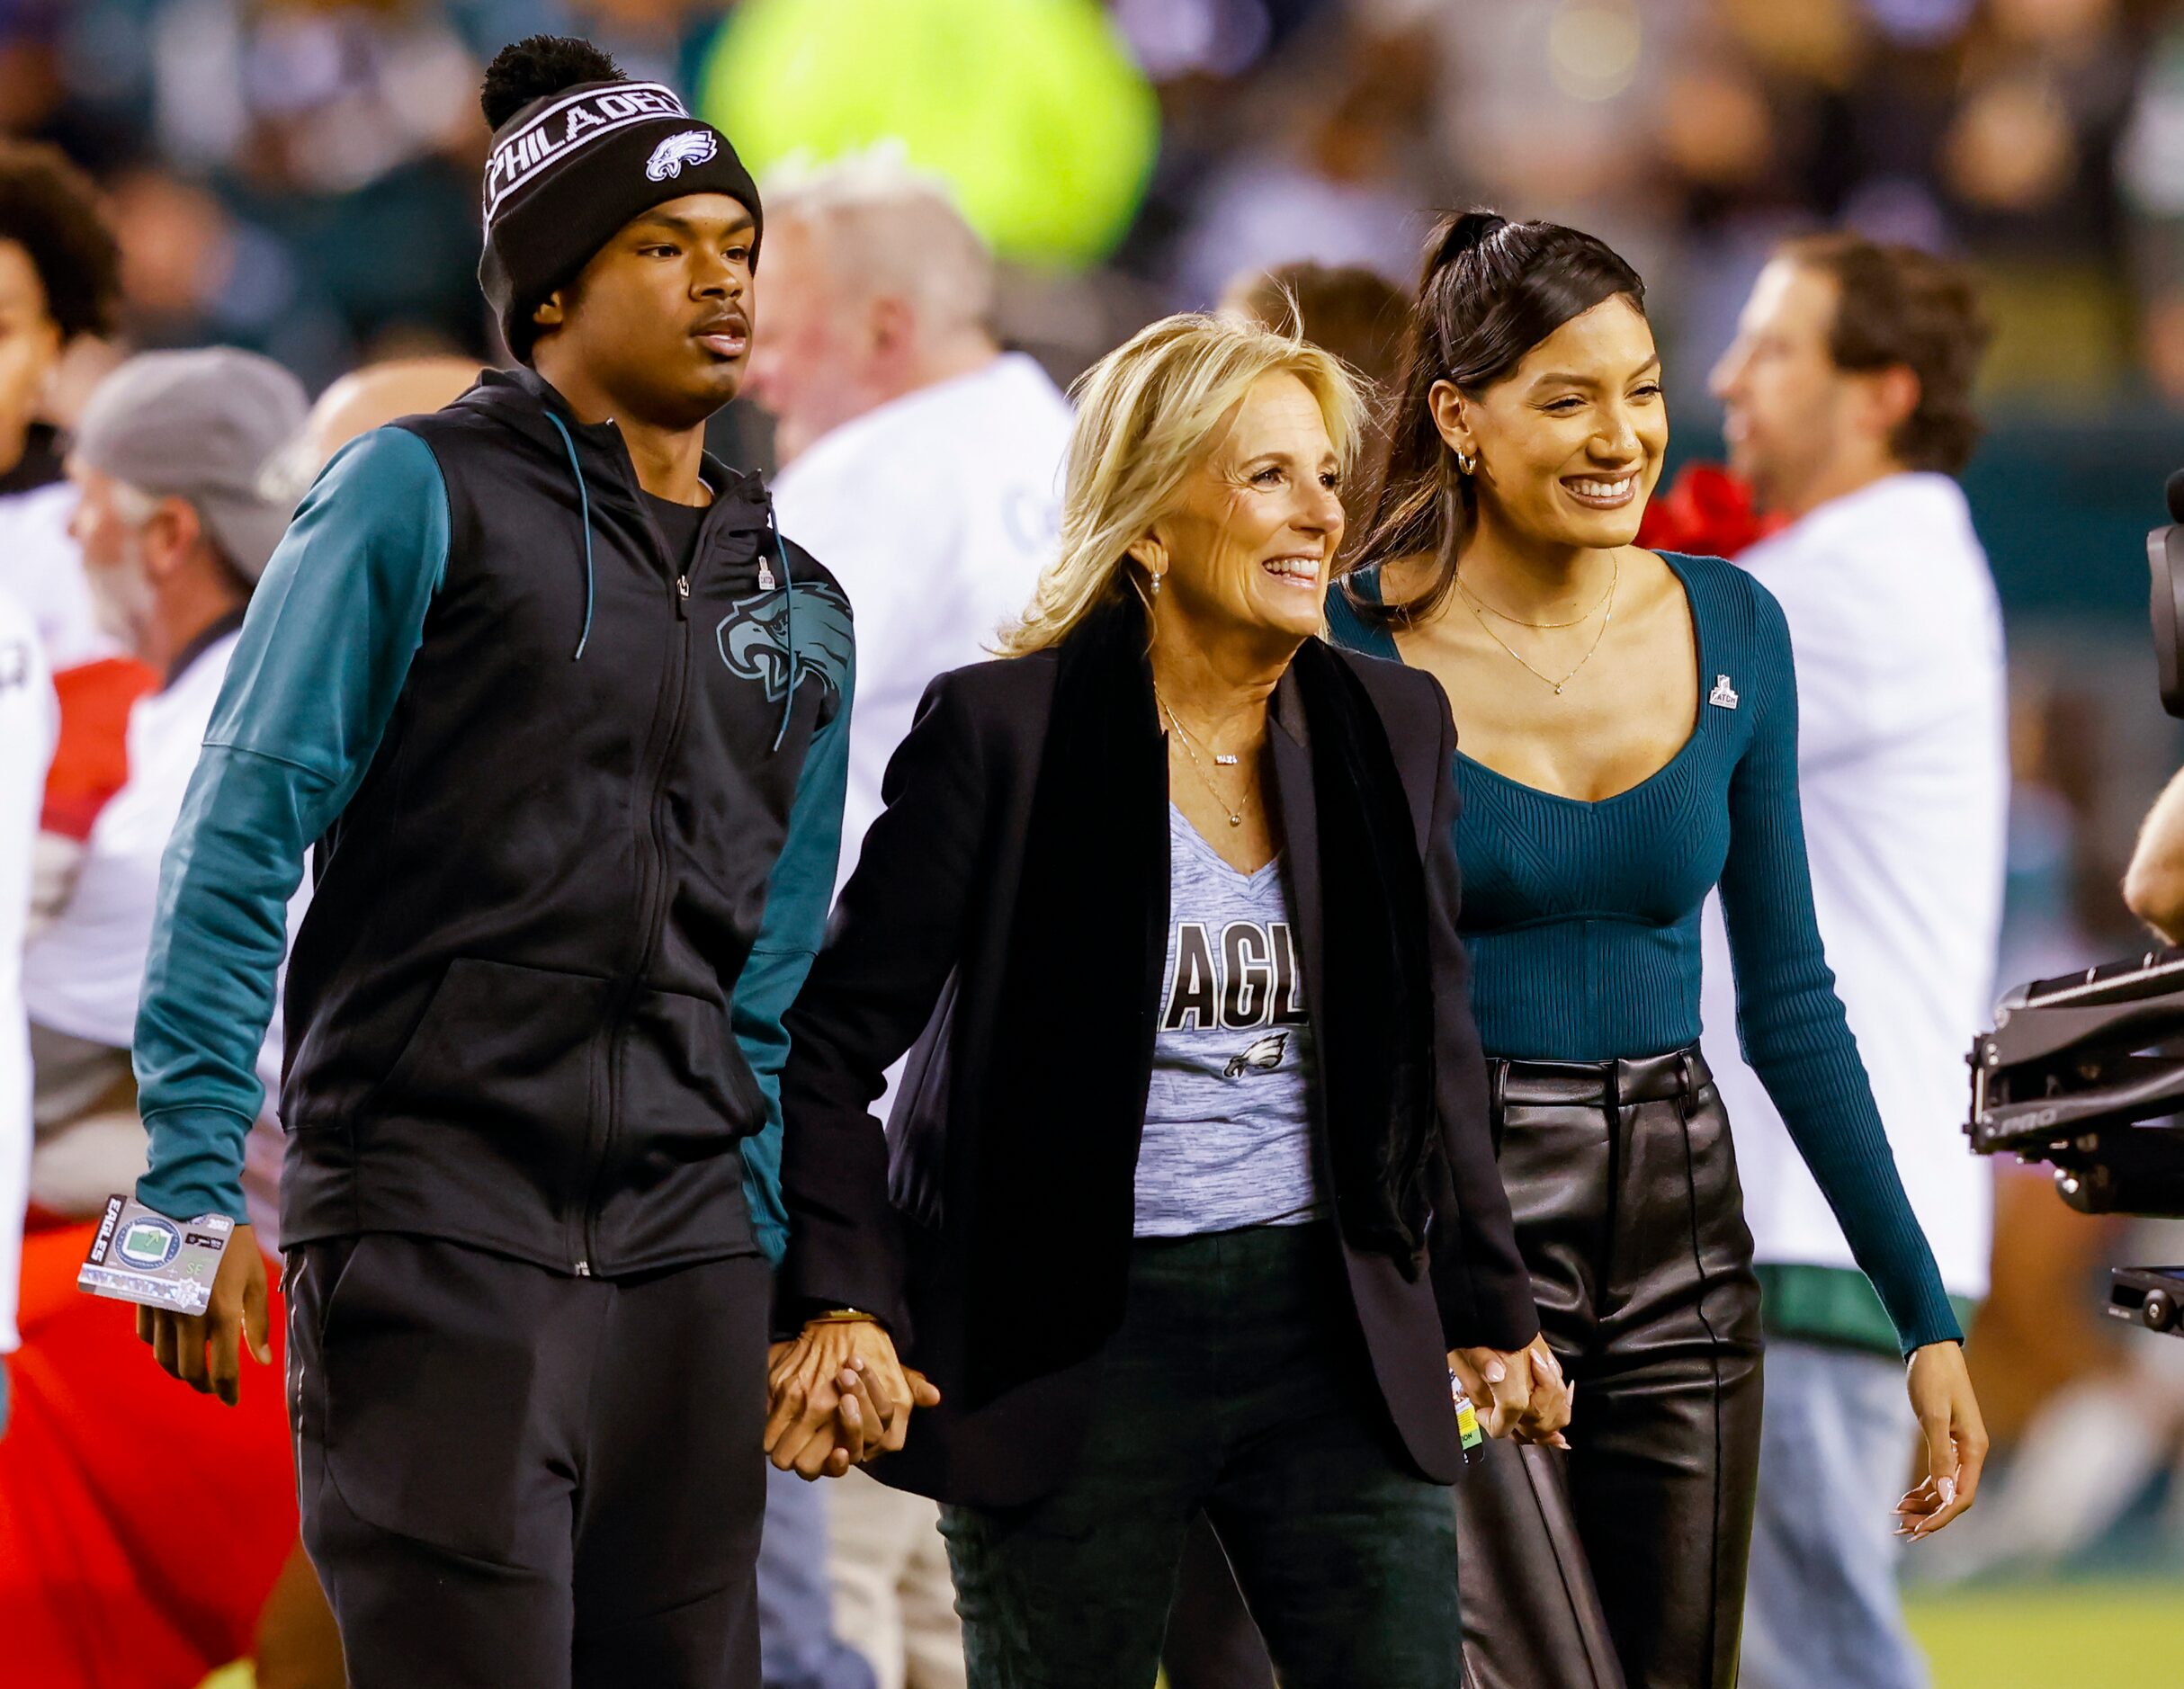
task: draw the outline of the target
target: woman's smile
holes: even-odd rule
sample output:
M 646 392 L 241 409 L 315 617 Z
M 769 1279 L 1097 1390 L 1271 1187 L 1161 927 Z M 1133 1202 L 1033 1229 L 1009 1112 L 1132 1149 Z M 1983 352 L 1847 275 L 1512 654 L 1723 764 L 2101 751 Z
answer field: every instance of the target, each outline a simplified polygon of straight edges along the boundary
M 1573 501 L 1589 509 L 1606 511 L 1619 509 L 1630 504 L 1639 492 L 1640 474 L 1634 469 L 1611 477 L 1588 476 L 1562 477 L 1561 484 Z
M 1321 574 L 1324 559 L 1318 550 L 1306 553 L 1291 553 L 1261 559 L 1260 568 L 1280 584 L 1287 587 L 1308 590 L 1317 596 L 1321 591 Z

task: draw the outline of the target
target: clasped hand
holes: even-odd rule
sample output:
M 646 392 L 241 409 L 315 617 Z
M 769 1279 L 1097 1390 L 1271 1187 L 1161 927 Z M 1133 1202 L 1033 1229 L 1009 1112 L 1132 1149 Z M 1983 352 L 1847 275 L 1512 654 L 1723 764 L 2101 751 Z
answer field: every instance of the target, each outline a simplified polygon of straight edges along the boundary
M 1563 1432 L 1571 1421 L 1575 1387 L 1566 1381 L 1558 1361 L 1544 1337 L 1536 1337 L 1526 1348 L 1511 1353 L 1481 1347 L 1452 1350 L 1447 1355 L 1448 1366 L 1470 1398 L 1488 1435 L 1568 1450 Z
M 774 1345 L 769 1353 L 770 1415 L 764 1434 L 764 1449 L 775 1468 L 810 1479 L 842 1476 L 852 1466 L 903 1447 L 912 1408 L 936 1406 L 941 1393 L 917 1370 L 901 1365 L 887 1329 L 875 1320 L 828 1320 L 810 1323 L 796 1339 Z

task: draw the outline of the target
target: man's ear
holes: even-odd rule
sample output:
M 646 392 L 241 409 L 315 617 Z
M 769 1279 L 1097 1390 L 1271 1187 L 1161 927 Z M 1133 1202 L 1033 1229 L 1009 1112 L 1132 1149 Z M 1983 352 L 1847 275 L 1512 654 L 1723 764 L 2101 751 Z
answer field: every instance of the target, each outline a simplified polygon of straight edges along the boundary
M 898 296 L 880 295 L 870 302 L 867 319 L 872 350 L 882 358 L 900 359 L 907 355 L 915 343 L 917 333 L 916 313 L 910 302 Z
M 567 320 L 567 308 L 563 290 L 556 290 L 534 308 L 531 317 L 533 326 L 543 329 L 552 329 L 564 326 Z
M 206 534 L 200 514 L 191 502 L 176 495 L 161 497 L 143 527 L 140 550 L 147 576 L 155 583 L 162 582 L 180 569 Z
M 1899 428 L 1915 413 L 1922 398 L 1922 384 L 1917 374 L 1907 365 L 1894 364 L 1869 373 L 1866 381 L 1869 403 L 1869 419 L 1884 443 L 1893 439 Z

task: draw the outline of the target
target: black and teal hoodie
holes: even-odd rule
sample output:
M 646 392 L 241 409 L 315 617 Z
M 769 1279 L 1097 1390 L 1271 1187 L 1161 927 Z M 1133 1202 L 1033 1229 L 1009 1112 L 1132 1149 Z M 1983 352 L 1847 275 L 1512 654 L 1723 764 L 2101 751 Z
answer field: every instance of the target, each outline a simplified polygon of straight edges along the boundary
M 848 603 L 827 573 L 775 532 L 763 485 L 707 460 L 714 494 L 687 575 L 676 575 L 613 424 L 585 425 L 534 372 L 492 373 L 450 407 L 367 433 L 335 458 L 305 500 L 254 598 L 166 860 L 134 1051 L 152 1156 L 139 1197 L 169 1216 L 242 1215 L 241 1144 L 263 1099 L 254 1071 L 285 942 L 284 910 L 314 842 L 314 891 L 288 964 L 285 1002 L 283 1244 L 387 1230 L 446 1238 L 572 1273 L 614 1276 L 780 1244 L 777 1086 L 784 1014 L 820 941 L 838 850 L 855 659 Z

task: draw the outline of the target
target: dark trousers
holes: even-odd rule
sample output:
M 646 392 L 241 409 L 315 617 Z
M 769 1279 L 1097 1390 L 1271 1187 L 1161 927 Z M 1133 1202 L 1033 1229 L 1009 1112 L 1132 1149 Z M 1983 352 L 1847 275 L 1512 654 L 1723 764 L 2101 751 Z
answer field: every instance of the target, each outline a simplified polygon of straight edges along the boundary
M 1238 1590 L 1227 1557 L 1204 1515 L 1193 1522 L 1186 1541 L 1162 1654 L 1162 1666 L 1169 1689 L 1276 1689 L 1264 1643 Z
M 1132 1251 L 1128 1311 L 1107 1352 L 1085 1446 L 1056 1489 L 1030 1506 L 1002 1511 L 955 1506 L 943 1510 L 972 1689 L 1150 1689 L 1189 1523 L 1202 1510 L 1213 1525 L 1287 1689 L 1451 1689 L 1459 1670 L 1455 1521 L 1447 1493 L 1409 1467 L 1372 1377 L 1330 1227 L 1317 1224 L 1138 1242 Z
M 441 1240 L 371 1235 L 294 1248 L 288 1254 L 290 1404 L 297 1437 L 303 1539 L 336 1614 L 352 1689 L 756 1689 L 759 1682 L 754 1576 L 764 1502 L 763 1428 L 770 1271 L 756 1256 L 721 1260 L 621 1282 L 575 1278 Z
M 1622 1681 L 1632 1689 L 1728 1689 L 1734 1681 L 1757 1481 L 1761 1397 L 1759 1300 L 1726 1116 L 1697 1050 L 1609 1063 L 1491 1062 L 1501 1168 L 1547 1336 L 1578 1388 L 1569 1455 L 1501 1447 L 1461 1486 L 1467 1658 L 1477 1689 L 1591 1689 Z

